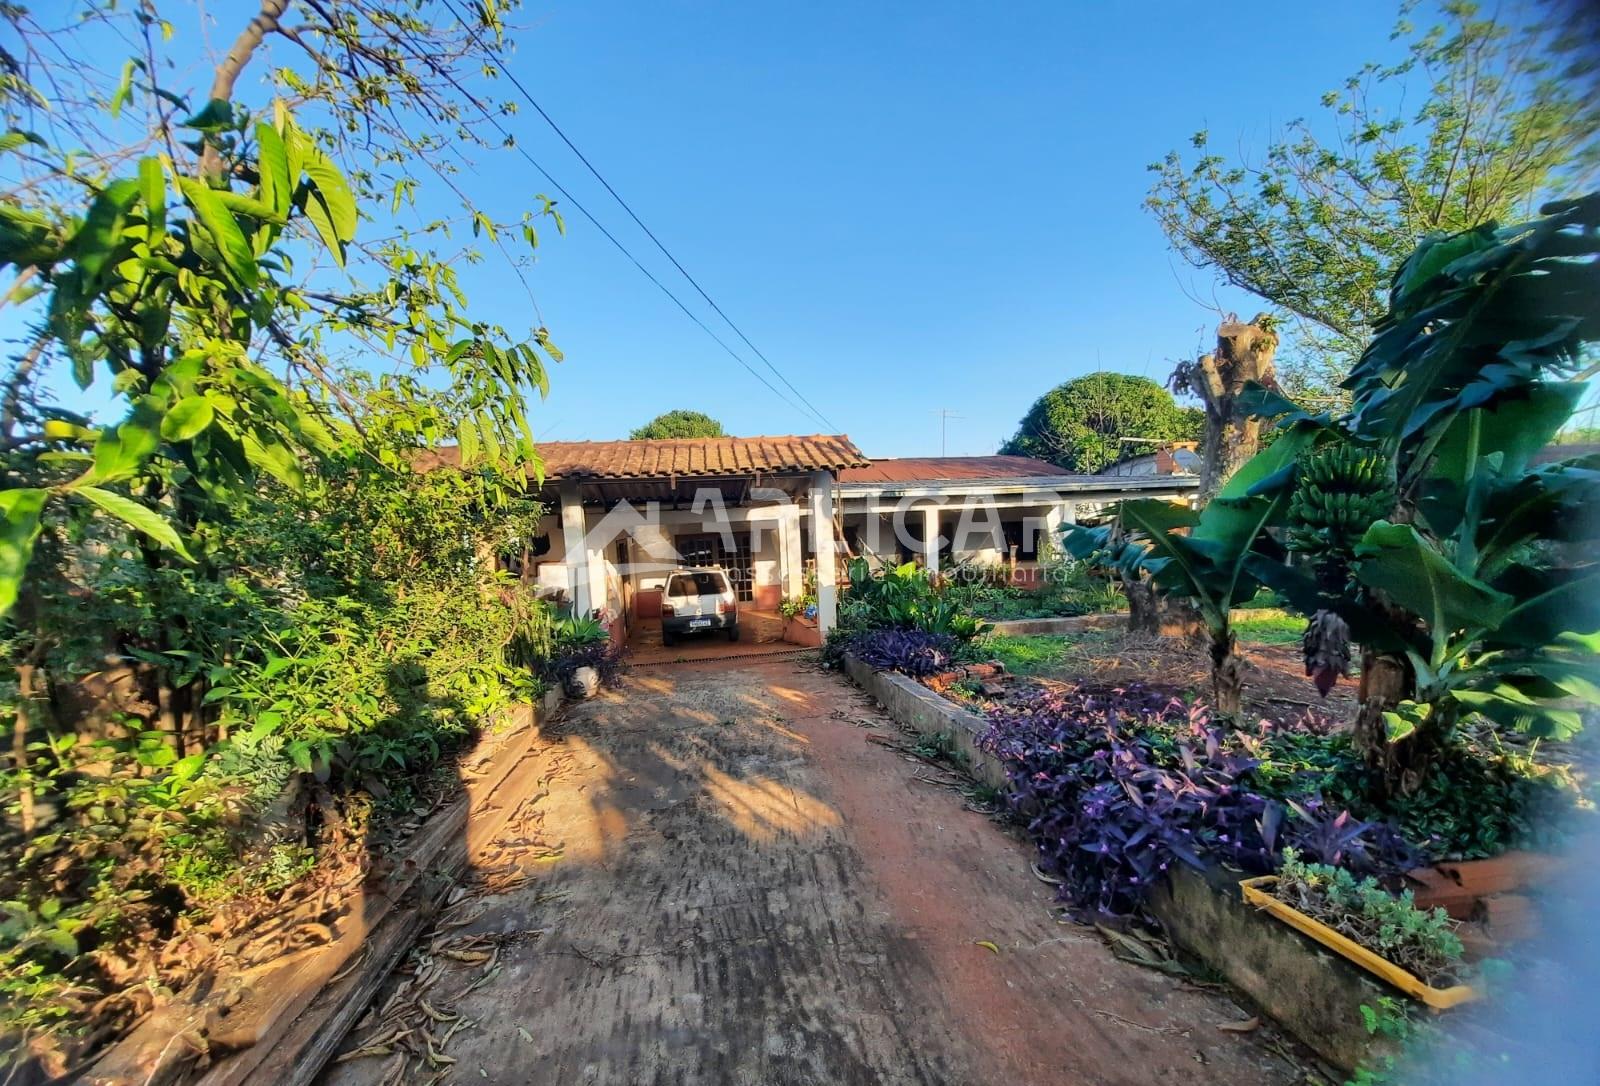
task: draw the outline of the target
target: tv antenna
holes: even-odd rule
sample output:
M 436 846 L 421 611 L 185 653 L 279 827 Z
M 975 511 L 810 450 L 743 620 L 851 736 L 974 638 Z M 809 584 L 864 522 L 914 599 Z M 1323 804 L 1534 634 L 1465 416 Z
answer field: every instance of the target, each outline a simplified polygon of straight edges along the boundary
M 947 455 L 947 431 L 946 424 L 949 419 L 964 419 L 965 417 L 942 408 L 932 412 L 940 416 L 941 446 L 941 456 Z

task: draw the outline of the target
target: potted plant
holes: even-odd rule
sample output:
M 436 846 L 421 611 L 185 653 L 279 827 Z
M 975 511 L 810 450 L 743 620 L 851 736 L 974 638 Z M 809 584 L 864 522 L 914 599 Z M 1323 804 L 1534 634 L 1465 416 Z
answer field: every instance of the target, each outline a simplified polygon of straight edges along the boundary
M 1426 911 L 1416 908 L 1409 890 L 1397 897 L 1371 878 L 1358 878 L 1345 869 L 1301 861 L 1294 849 L 1285 849 L 1279 874 L 1246 879 L 1240 885 L 1246 900 L 1434 1009 L 1444 1009 L 1477 998 L 1478 990 L 1461 982 L 1463 948 L 1449 916 L 1441 909 Z

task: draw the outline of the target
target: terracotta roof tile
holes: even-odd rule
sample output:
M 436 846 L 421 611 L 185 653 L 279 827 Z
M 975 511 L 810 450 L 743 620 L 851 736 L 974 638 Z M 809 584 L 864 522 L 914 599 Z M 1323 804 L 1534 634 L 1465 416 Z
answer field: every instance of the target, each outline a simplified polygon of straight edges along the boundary
M 839 473 L 840 483 L 885 483 L 924 482 L 1041 477 L 1061 477 L 1071 473 L 1053 464 L 1024 456 L 998 456 L 903 458 L 876 459 L 866 466 L 846 468 Z
M 767 474 L 859 468 L 870 463 L 846 435 L 810 435 L 581 442 L 540 442 L 537 447 L 548 480 L 580 478 L 684 478 L 762 473 Z M 459 452 L 453 445 L 432 450 L 416 460 L 420 471 L 458 463 Z

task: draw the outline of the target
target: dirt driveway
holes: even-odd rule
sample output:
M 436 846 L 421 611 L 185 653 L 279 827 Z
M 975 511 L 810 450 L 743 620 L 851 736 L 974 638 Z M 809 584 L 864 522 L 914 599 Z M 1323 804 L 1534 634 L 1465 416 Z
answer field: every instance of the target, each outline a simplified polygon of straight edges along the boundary
M 955 791 L 916 779 L 937 774 L 885 745 L 902 737 L 843 680 L 790 659 L 740 662 L 740 666 L 635 670 L 624 688 L 573 708 L 549 737 L 547 780 L 507 829 L 534 878 L 481 900 L 486 907 L 459 933 L 482 933 L 501 944 L 493 970 L 442 961 L 464 980 L 449 992 L 450 1005 L 473 1025 L 453 1033 L 443 1077 L 448 1082 L 654 1084 L 1007 1084 L 1292 1083 L 1300 1073 L 1255 1035 L 1218 1030 L 1249 1016 L 1222 995 L 1116 960 L 1095 934 L 1052 917 L 1049 888 L 1031 876 L 1027 846 L 965 805 Z M 325 1081 L 366 1086 L 385 1077 L 380 1059 L 356 1059 L 335 1066 Z

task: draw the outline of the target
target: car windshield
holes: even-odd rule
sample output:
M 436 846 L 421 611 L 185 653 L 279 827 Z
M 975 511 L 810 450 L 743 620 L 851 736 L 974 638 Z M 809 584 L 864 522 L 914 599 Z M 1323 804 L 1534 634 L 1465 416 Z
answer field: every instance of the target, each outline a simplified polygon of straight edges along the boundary
M 674 575 L 668 589 L 668 596 L 682 598 L 706 595 L 720 595 L 724 588 L 723 578 L 720 574 L 709 572 L 698 572 L 691 574 Z

